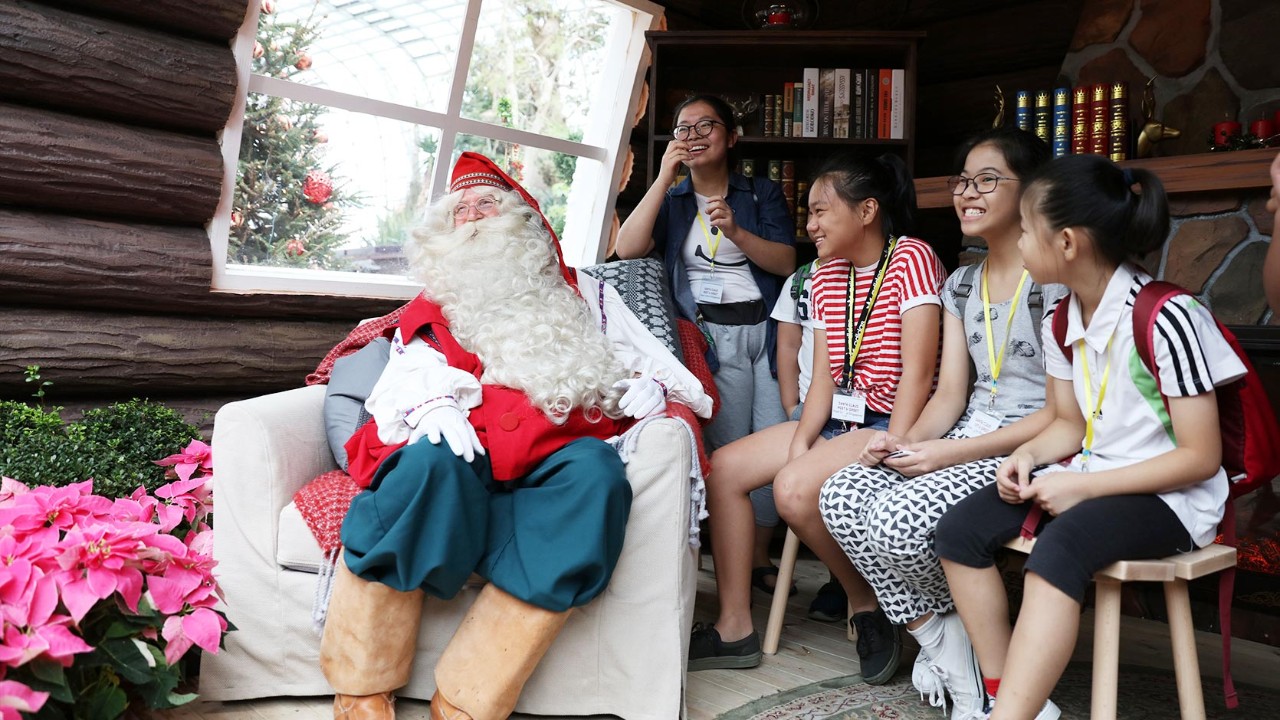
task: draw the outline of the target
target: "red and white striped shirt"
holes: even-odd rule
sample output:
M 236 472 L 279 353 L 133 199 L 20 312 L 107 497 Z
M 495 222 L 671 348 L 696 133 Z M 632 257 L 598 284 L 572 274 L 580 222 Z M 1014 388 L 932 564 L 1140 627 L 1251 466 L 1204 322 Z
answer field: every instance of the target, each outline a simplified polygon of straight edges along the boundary
M 903 368 L 901 353 L 902 331 L 901 315 L 914 307 L 927 304 L 940 305 L 939 291 L 946 277 L 944 267 L 934 250 L 922 240 L 903 236 L 898 242 L 890 259 L 883 283 L 871 313 L 854 366 L 853 387 L 866 393 L 868 409 L 890 415 Z M 830 371 L 835 382 L 840 385 L 846 350 L 846 320 L 849 309 L 850 261 L 832 260 L 823 263 L 813 277 L 813 313 L 827 334 Z M 855 269 L 854 330 L 876 274 L 876 266 Z

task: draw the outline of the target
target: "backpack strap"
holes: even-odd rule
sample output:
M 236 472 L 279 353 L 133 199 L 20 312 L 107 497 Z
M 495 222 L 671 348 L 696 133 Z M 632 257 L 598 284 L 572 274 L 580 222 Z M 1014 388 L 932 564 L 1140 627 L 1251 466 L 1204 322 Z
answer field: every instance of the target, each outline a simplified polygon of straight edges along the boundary
M 1159 390 L 1160 378 L 1154 355 L 1154 331 L 1159 314 L 1165 303 L 1176 296 L 1190 294 L 1184 288 L 1169 282 L 1154 280 L 1141 287 L 1135 299 L 1133 310 L 1133 332 L 1136 352 L 1144 365 L 1154 378 Z M 1228 708 L 1238 707 L 1238 695 L 1230 672 L 1231 656 L 1231 609 L 1235 576 L 1235 566 L 1219 571 L 1219 618 L 1223 649 L 1223 683 L 1225 703 Z M 1235 523 L 1234 500 L 1230 495 L 1225 504 L 1223 519 L 1220 528 L 1224 544 L 1234 548 L 1237 543 Z M 1168 412 L 1168 399 L 1161 390 L 1161 398 Z
M 1069 292 L 1059 302 L 1055 308 L 1052 320 L 1052 330 L 1055 341 L 1067 361 L 1071 362 L 1073 358 L 1072 349 L 1066 342 L 1066 336 L 1069 317 L 1067 308 L 1071 296 Z
M 963 325 L 968 301 L 974 292 L 975 286 L 974 280 L 983 262 L 979 262 L 964 267 L 960 278 L 956 285 L 955 292 L 958 314 Z

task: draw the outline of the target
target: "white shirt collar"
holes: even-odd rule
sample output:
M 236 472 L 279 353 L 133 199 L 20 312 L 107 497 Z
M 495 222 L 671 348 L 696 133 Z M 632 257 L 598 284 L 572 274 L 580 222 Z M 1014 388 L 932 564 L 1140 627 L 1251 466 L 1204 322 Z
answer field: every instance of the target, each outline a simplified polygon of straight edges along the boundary
M 1083 324 L 1079 298 L 1073 293 L 1070 298 L 1070 304 L 1068 310 L 1068 325 L 1065 339 L 1068 346 L 1073 345 L 1083 338 L 1088 346 L 1097 353 L 1104 352 L 1115 331 L 1127 304 L 1131 287 L 1143 273 L 1136 267 L 1127 262 L 1121 264 L 1115 271 L 1109 281 L 1087 330 Z

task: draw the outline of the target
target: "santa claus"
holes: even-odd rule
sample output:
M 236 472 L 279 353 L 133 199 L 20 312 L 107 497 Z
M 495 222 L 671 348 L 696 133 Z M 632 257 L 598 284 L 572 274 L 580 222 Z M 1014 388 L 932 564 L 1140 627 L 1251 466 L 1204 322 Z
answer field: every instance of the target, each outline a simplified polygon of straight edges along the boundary
M 321 665 L 335 692 L 335 718 L 394 718 L 393 691 L 408 680 L 425 595 L 451 599 L 474 572 L 488 581 L 434 670 L 438 689 L 431 701 L 431 718 L 494 720 L 510 715 L 521 689 L 575 607 L 588 603 L 605 589 L 621 551 L 632 494 L 620 458 L 608 440 L 637 420 L 679 402 L 708 418 L 712 404 L 699 383 L 627 308 L 612 287 L 565 266 L 554 233 L 527 192 L 484 156 L 464 152 L 453 170 L 450 193 L 433 205 L 406 249 L 424 291 L 404 309 L 391 337 L 390 358 L 365 404 L 372 419 L 347 442 L 350 475 L 366 489 L 355 497 L 341 529 L 343 544 L 322 642 Z

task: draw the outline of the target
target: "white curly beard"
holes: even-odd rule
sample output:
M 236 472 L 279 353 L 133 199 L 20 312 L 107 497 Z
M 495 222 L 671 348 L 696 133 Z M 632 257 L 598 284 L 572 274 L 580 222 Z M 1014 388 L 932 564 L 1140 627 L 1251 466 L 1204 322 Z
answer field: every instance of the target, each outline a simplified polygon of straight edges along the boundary
M 554 422 L 562 423 L 573 410 L 581 409 L 589 419 L 624 416 L 617 406 L 621 393 L 612 386 L 630 375 L 612 353 L 610 345 L 584 302 L 562 277 L 555 250 L 539 215 L 514 194 L 494 190 L 502 209 L 499 216 L 466 223 L 455 230 L 450 213 L 461 194 L 450 195 L 437 204 L 426 226 L 416 229 L 406 249 L 416 278 L 425 283 L 424 295 L 441 306 L 459 343 L 479 357 L 484 366 L 482 382 L 519 389 Z

